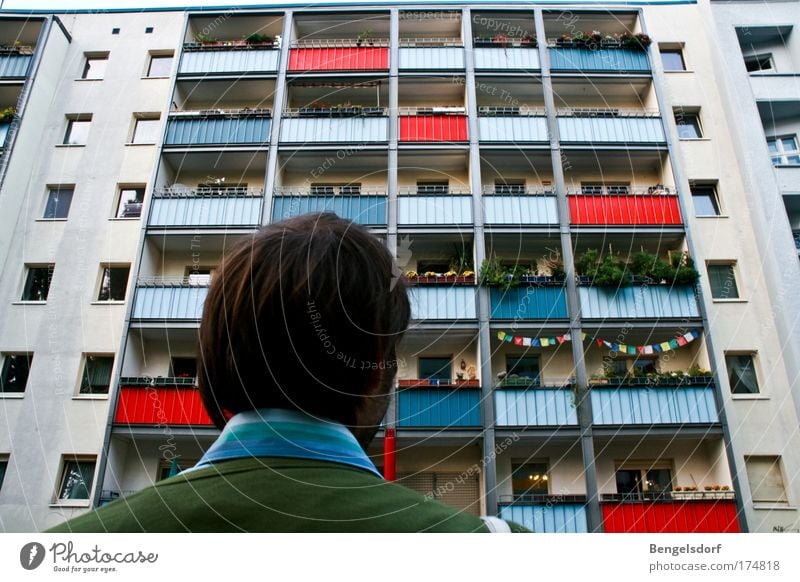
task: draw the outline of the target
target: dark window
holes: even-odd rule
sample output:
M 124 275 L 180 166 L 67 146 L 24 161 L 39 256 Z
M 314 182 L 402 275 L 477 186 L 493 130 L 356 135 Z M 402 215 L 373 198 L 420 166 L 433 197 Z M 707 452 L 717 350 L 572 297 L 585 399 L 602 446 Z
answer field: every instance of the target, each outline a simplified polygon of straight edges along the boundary
M 120 28 L 112 28 L 112 35 L 118 35 L 120 32 Z
M 181 473 L 186 470 L 196 465 L 198 461 L 196 460 L 187 460 L 179 459 L 176 457 L 170 462 L 160 462 L 157 481 L 161 481 Z
M 539 360 L 538 356 L 506 356 L 506 368 L 508 376 L 517 375 L 515 376 L 531 379 L 533 383 L 538 384 L 540 380 L 540 373 Z
M 697 113 L 675 112 L 675 120 L 680 140 L 681 139 L 688 139 L 701 138 L 702 134 L 700 126 L 698 114 Z
M 70 207 L 74 191 L 72 188 L 50 188 L 48 192 L 48 196 L 43 218 L 48 219 L 64 219 L 68 217 Z
M 154 29 L 153 27 L 146 27 L 145 29 L 145 33 L 148 34 L 153 33 Z
M 695 209 L 696 216 L 720 216 L 720 210 L 716 188 L 711 184 L 706 186 L 692 186 L 690 188 Z
M 107 394 L 109 390 L 109 386 L 111 379 L 111 373 L 114 360 L 113 356 L 90 356 L 86 356 L 80 391 L 81 394 Z
M 104 57 L 87 57 L 82 74 L 82 79 L 103 79 L 106 69 L 108 61 L 108 57 L 102 56 Z
M 6 459 L 0 459 L 0 489 L 1 491 L 5 475 L 7 471 L 8 464 L 8 460 Z
M 124 301 L 129 275 L 130 268 L 127 266 L 122 267 L 104 267 L 103 272 L 100 289 L 98 296 L 98 301 Z
M 168 77 L 171 72 L 173 57 L 171 56 L 152 56 L 151 58 L 147 76 L 150 77 Z
M 643 358 L 641 359 L 637 359 L 632 361 L 632 366 L 633 372 L 635 376 L 644 376 L 644 375 L 657 372 L 656 365 L 656 360 Z
M 549 484 L 548 468 L 547 463 L 543 463 L 531 462 L 533 463 L 516 464 L 512 464 L 512 491 L 514 496 L 536 494 L 545 495 L 549 493 L 548 482 Z
M 143 201 L 145 193 L 145 188 L 134 187 L 136 188 L 120 188 L 119 204 L 116 213 L 116 217 L 121 218 L 129 218 L 140 217 L 142 210 Z
M 54 265 L 49 265 L 40 267 L 29 267 L 22 298 L 23 301 L 46 301 L 48 296 L 52 277 L 54 269 Z
M 602 184 L 581 184 L 581 195 L 602 195 L 604 191 Z
M 86 144 L 91 123 L 91 120 L 81 119 L 70 119 L 68 122 L 63 144 L 74 145 L 82 145 Z
M 436 195 L 441 194 L 449 194 L 449 181 L 417 181 L 417 194 L 432 194 Z
M 645 492 L 654 493 L 658 493 L 672 490 L 672 479 L 670 469 L 664 468 L 652 468 L 650 469 L 617 469 L 615 476 L 616 485 L 618 494 L 627 495 L 634 497 L 638 496 Z
M 753 357 L 750 355 L 726 355 L 725 358 L 728 371 L 730 386 L 733 394 L 757 394 L 760 392 L 755 370 Z
M 738 289 L 735 276 L 734 264 L 712 264 L 707 266 L 708 275 L 712 298 L 717 299 L 734 299 L 739 298 Z
M 784 136 L 780 137 L 767 138 L 767 142 L 772 162 L 774 166 L 787 165 L 800 165 L 800 149 L 798 149 L 798 142 L 796 136 Z
M 681 49 L 660 49 L 663 66 L 665 71 L 682 71 L 686 70 L 685 64 Z
M 420 357 L 418 362 L 420 379 L 430 379 L 448 382 L 452 381 L 452 374 L 451 370 L 452 364 L 451 358 L 443 357 Z
M 65 460 L 64 467 L 60 482 L 58 496 L 58 500 L 89 500 L 91 492 L 95 469 L 95 461 L 73 460 Z
M 157 140 L 160 127 L 160 119 L 140 118 L 136 120 L 132 142 L 138 144 L 154 144 Z
M 196 358 L 174 357 L 171 362 L 171 377 L 196 377 Z
M 744 57 L 744 61 L 747 72 L 772 71 L 774 67 L 771 53 L 770 54 L 754 55 Z
M 443 274 L 451 270 L 449 263 L 438 260 L 431 260 L 427 261 L 423 260 L 419 260 L 417 264 L 417 270 L 420 275 L 424 275 L 424 273 L 429 272 Z
M 0 376 L 0 392 L 7 393 L 21 393 L 25 391 L 33 355 L 31 354 L 6 354 L 3 360 L 2 372 Z
M 495 194 L 511 194 L 516 195 L 525 193 L 525 180 L 495 180 L 494 190 Z

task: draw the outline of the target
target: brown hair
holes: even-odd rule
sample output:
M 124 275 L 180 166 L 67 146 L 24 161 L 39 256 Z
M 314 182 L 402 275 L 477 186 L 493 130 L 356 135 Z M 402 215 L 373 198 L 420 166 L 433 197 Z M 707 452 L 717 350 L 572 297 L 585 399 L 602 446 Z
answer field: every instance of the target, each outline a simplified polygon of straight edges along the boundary
M 411 313 L 406 287 L 387 248 L 366 229 L 329 213 L 309 214 L 268 225 L 235 246 L 223 260 L 219 273 L 215 275 L 205 303 L 200 331 L 198 384 L 206 409 L 217 427 L 223 428 L 227 415 L 258 408 L 288 408 L 335 420 L 352 427 L 359 421 L 361 411 L 384 405 L 396 369 L 395 348 L 407 326 Z M 369 402 L 374 396 L 381 402 Z

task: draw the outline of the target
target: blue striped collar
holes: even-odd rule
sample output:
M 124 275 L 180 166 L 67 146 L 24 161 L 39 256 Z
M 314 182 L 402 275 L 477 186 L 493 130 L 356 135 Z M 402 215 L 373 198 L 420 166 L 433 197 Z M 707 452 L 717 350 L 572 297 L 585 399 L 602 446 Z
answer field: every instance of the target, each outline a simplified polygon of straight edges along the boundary
M 236 414 L 226 425 L 221 434 L 193 469 L 203 468 L 216 462 L 235 459 L 261 457 L 276 457 L 320 460 L 348 465 L 369 471 L 379 477 L 383 478 L 350 431 L 343 425 L 334 421 L 315 418 L 298 411 L 282 409 L 259 409 Z

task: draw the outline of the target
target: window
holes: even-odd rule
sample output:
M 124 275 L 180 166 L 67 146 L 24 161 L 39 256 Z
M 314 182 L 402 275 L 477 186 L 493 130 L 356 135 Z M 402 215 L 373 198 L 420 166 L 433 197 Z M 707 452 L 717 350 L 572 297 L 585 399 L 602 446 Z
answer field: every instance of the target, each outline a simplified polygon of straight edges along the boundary
M 87 141 L 89 131 L 91 123 L 91 117 L 77 117 L 75 118 L 69 118 L 63 144 L 68 145 L 85 145 Z
M 108 54 L 104 55 L 99 55 L 91 56 L 87 55 L 81 78 L 84 79 L 91 79 L 96 80 L 103 79 L 106 69 L 108 61 Z
M 682 48 L 666 48 L 660 47 L 659 49 L 661 56 L 663 67 L 665 71 L 685 71 L 686 69 Z
M 120 28 L 115 27 L 113 28 L 112 29 L 112 35 L 119 35 L 120 33 Z
M 154 29 L 154 27 L 146 27 L 145 30 L 145 34 L 149 34 L 153 33 Z
M 751 55 L 743 57 L 746 69 L 749 72 L 774 71 L 774 64 L 771 54 L 762 54 L 758 55 Z
M 310 194 L 315 195 L 334 195 L 338 194 L 345 195 L 357 195 L 361 193 L 361 183 L 345 184 L 330 184 L 312 183 L 310 187 Z
M 417 194 L 449 194 L 449 181 L 417 181 Z
M 139 144 L 152 144 L 156 143 L 160 126 L 160 118 L 143 118 L 136 118 L 132 141 L 132 143 Z
M 48 296 L 52 277 L 54 269 L 54 264 L 43 266 L 28 266 L 27 276 L 23 292 L 22 301 L 46 301 Z
M 525 180 L 521 179 L 518 180 L 514 179 L 501 179 L 495 180 L 494 191 L 495 194 L 505 194 L 520 195 L 525 193 Z
M 7 455 L 0 455 L 0 490 L 2 490 L 2 487 L 6 472 L 7 472 L 9 456 Z
M 91 493 L 96 463 L 95 457 L 64 457 L 62 473 L 59 481 L 57 497 L 57 501 L 84 500 L 89 500 Z
M 119 192 L 119 201 L 115 216 L 118 218 L 136 218 L 140 217 L 142 211 L 143 201 L 145 193 L 145 187 L 141 186 L 134 186 L 132 187 L 120 187 Z
M 97 301 L 124 301 L 129 276 L 130 266 L 104 267 L 102 276 L 100 288 Z
M 695 209 L 696 216 L 717 216 L 721 215 L 716 186 L 712 184 L 704 185 L 696 185 L 692 184 L 690 188 L 691 193 Z
M 738 355 L 726 354 L 725 358 L 731 390 L 732 394 L 757 394 L 760 392 L 755 370 L 753 355 Z
M 447 357 L 420 357 L 418 363 L 420 379 L 430 379 L 449 383 L 452 379 L 452 374 L 451 370 L 452 364 L 451 358 Z
M 772 161 L 773 165 L 777 166 L 784 165 L 800 165 L 800 151 L 798 148 L 797 136 L 784 136 L 780 137 L 767 138 L 767 143 Z
M 176 457 L 169 461 L 162 461 L 159 463 L 158 476 L 157 481 L 161 481 L 181 473 L 186 470 L 196 465 L 200 461 L 196 459 L 192 460 L 186 460 Z
M 191 357 L 173 357 L 171 361 L 171 377 L 176 378 L 180 377 L 187 378 L 192 378 L 196 376 L 196 359 Z
M 45 219 L 67 219 L 74 191 L 73 187 L 50 187 L 48 190 L 48 195 L 43 217 Z
M 708 264 L 707 269 L 712 298 L 717 299 L 737 299 L 739 296 L 734 267 L 736 263 L 721 263 L 719 264 Z
M 420 274 L 423 274 L 429 272 L 443 274 L 451 270 L 449 262 L 438 260 L 419 260 L 417 263 L 417 269 Z
M 627 195 L 631 192 L 628 184 L 609 184 L 581 183 L 581 195 L 601 195 L 605 194 L 612 195 Z
M 169 55 L 151 55 L 150 62 L 148 67 L 147 76 L 149 78 L 164 77 L 169 77 L 171 73 L 173 58 L 171 54 Z
M 205 267 L 193 265 L 186 268 L 186 275 L 187 280 L 190 285 L 206 286 L 210 285 L 212 277 L 216 269 L 213 267 Z
M 540 373 L 539 360 L 538 356 L 518 356 L 508 355 L 506 358 L 506 366 L 507 376 L 514 375 L 518 377 L 530 379 L 534 384 L 538 384 L 540 380 Z
M 633 499 L 650 498 L 657 497 L 664 493 L 672 491 L 672 470 L 670 461 L 659 461 L 655 462 L 623 462 L 618 465 L 615 474 L 617 493 Z
M 29 353 L 23 354 L 4 354 L 3 360 L 2 371 L 0 375 L 0 392 L 5 393 L 23 393 L 26 387 L 33 355 Z
M 657 360 L 653 358 L 638 357 L 640 358 L 615 358 L 603 367 L 614 377 L 625 377 L 630 376 L 639 377 L 643 377 L 648 374 L 657 372 Z
M 687 112 L 682 109 L 674 110 L 674 117 L 680 139 L 695 139 L 703 137 L 699 120 L 699 114 L 696 112 Z
M 753 503 L 788 503 L 781 466 L 781 456 L 765 456 L 745 456 L 745 463 L 747 475 L 752 497 Z
M 113 356 L 87 355 L 85 358 L 84 368 L 81 380 L 80 394 L 108 394 L 114 360 Z
M 525 463 L 512 463 L 512 492 L 515 497 L 523 495 L 546 495 L 550 492 L 548 486 L 549 482 L 548 467 L 547 462 L 527 462 Z

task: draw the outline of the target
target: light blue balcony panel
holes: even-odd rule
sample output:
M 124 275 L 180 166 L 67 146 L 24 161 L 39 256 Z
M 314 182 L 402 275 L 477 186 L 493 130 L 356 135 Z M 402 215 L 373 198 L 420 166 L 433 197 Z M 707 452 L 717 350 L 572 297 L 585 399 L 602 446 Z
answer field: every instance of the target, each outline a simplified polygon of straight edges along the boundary
M 167 286 L 163 287 L 137 287 L 131 318 L 136 320 L 200 321 L 202 314 L 203 305 L 208 292 L 208 288 L 199 286 Z
M 648 286 L 630 286 L 618 288 L 588 287 L 582 286 L 578 288 L 583 319 L 634 319 L 638 318 L 657 319 L 699 318 L 699 312 L 693 288 L 689 286 L 674 287 L 657 285 Z
M 473 223 L 472 214 L 472 198 L 468 196 L 447 195 L 437 196 L 427 196 L 410 195 L 398 197 L 398 225 L 467 225 Z
M 613 143 L 636 144 L 663 144 L 666 140 L 661 120 L 657 117 L 575 117 L 561 116 L 557 118 L 561 143 L 585 143 L 590 144 Z
M 621 387 L 615 388 L 591 387 L 591 395 L 593 422 L 597 425 L 644 425 L 667 424 L 706 424 L 719 422 L 712 387 Z
M 556 286 L 548 287 L 521 286 L 510 288 L 506 290 L 495 287 L 490 289 L 491 312 L 490 318 L 494 320 L 531 320 L 564 319 L 568 318 L 565 293 L 564 287 Z
M 388 141 L 388 119 L 383 117 L 324 118 L 297 118 L 287 117 L 282 120 L 280 131 L 280 141 L 286 143 L 371 143 Z
M 343 218 L 364 225 L 385 225 L 387 221 L 387 197 L 378 195 L 334 195 L 328 196 L 299 195 L 295 196 L 277 196 L 273 197 L 272 222 L 312 212 L 332 212 Z
M 513 143 L 528 142 L 549 142 L 545 117 L 519 116 L 510 116 L 506 117 L 498 116 L 483 116 L 478 118 L 479 126 L 479 137 L 482 142 L 509 142 Z
M 5 147 L 5 144 L 11 125 L 10 123 L 0 123 L 0 148 Z
M 188 51 L 183 53 L 178 72 L 185 75 L 196 74 L 221 73 L 244 73 L 277 72 L 280 50 L 214 50 L 216 51 Z
M 535 533 L 588 533 L 585 506 L 581 504 L 555 503 L 557 504 L 527 505 L 501 505 L 500 510 L 500 517 L 505 520 L 513 521 Z
M 186 197 L 154 198 L 152 204 L 147 225 L 153 227 L 218 227 L 257 226 L 261 224 L 263 197 L 257 196 L 224 197 L 220 196 Z
M 481 393 L 479 389 L 436 389 L 415 388 L 398 391 L 398 427 L 481 427 L 480 408 L 480 397 Z
M 576 409 L 574 404 L 572 391 L 567 389 L 549 388 L 497 388 L 495 391 L 496 425 L 513 427 L 536 426 L 554 427 L 559 426 L 577 426 L 578 422 Z
M 583 71 L 631 73 L 650 72 L 650 67 L 645 51 L 607 48 L 590 49 L 586 48 L 556 48 L 549 48 L 551 70 L 556 71 L 576 70 Z
M 525 70 L 536 70 L 540 69 L 540 64 L 538 50 L 535 48 L 474 48 L 475 70 L 506 70 L 510 69 Z
M 445 320 L 456 320 L 463 319 L 472 320 L 476 319 L 476 287 L 450 287 L 418 286 L 409 289 L 411 303 L 412 319 L 418 321 Z
M 521 225 L 558 224 L 557 205 L 555 196 L 526 195 L 522 196 L 504 195 L 487 195 L 482 198 L 486 224 L 493 225 Z
M 168 120 L 165 145 L 228 145 L 251 144 L 263 144 L 269 141 L 270 118 L 261 116 L 249 116 L 245 117 L 173 117 Z
M 462 47 L 420 47 L 416 48 L 399 48 L 399 70 L 461 70 L 465 69 L 464 50 Z
M 23 78 L 27 76 L 32 59 L 32 55 L 9 54 L 7 55 L 0 55 L 0 78 Z

